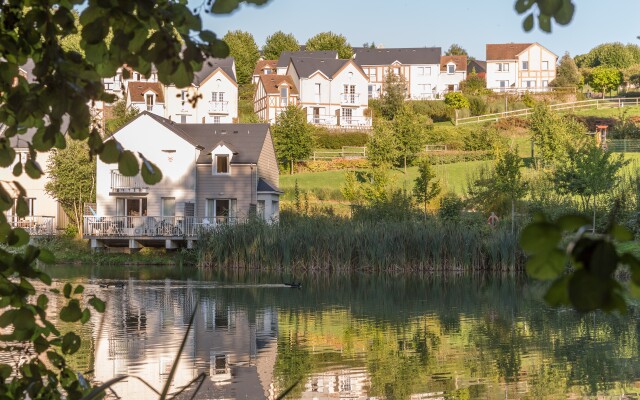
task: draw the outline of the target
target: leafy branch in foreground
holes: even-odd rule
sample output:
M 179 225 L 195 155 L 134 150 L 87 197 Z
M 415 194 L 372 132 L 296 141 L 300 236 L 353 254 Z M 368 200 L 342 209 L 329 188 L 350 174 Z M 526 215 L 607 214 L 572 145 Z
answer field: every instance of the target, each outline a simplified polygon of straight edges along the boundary
M 542 280 L 554 280 L 545 295 L 546 302 L 553 306 L 571 306 L 581 312 L 600 310 L 611 311 L 616 310 L 624 314 L 627 310 L 625 293 L 640 295 L 640 260 L 629 252 L 619 253 L 615 243 L 633 240 L 633 234 L 626 228 L 612 223 L 604 234 L 588 234 L 590 220 L 582 216 L 572 215 L 563 216 L 555 221 L 549 221 L 543 215 L 538 215 L 535 220 L 522 231 L 520 241 L 522 247 L 529 256 L 526 266 L 526 271 L 531 277 Z M 631 279 L 626 288 L 618 279 L 616 273 L 627 266 L 631 274 Z

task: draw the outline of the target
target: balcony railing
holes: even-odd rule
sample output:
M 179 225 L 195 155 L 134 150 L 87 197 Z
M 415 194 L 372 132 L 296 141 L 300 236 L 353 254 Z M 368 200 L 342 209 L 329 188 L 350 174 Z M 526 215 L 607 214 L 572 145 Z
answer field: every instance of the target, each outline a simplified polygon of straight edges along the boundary
M 358 105 L 360 104 L 359 99 L 360 94 L 358 93 L 341 93 L 340 96 L 341 100 L 341 104 L 346 105 Z
M 125 176 L 114 170 L 115 171 L 111 171 L 111 193 L 148 193 L 148 186 L 139 175 L 131 177 Z
M 330 128 L 364 129 L 369 129 L 372 125 L 372 121 L 370 117 L 356 116 L 351 117 L 343 116 L 338 117 L 327 115 L 308 115 L 308 122 L 315 125 L 321 125 Z
M 228 114 L 229 112 L 228 101 L 210 101 L 209 103 L 208 112 L 214 114 Z
M 194 237 L 226 225 L 239 223 L 245 220 L 240 218 L 223 216 L 215 217 L 189 217 L 179 216 L 175 217 L 157 216 L 106 216 L 102 217 L 90 216 L 85 216 L 83 224 L 84 236 L 97 237 L 128 237 L 151 238 L 174 237 Z
M 37 236 L 46 236 L 55 234 L 54 216 L 34 216 L 18 217 L 14 215 L 6 217 L 13 228 L 21 228 L 28 232 L 30 235 Z

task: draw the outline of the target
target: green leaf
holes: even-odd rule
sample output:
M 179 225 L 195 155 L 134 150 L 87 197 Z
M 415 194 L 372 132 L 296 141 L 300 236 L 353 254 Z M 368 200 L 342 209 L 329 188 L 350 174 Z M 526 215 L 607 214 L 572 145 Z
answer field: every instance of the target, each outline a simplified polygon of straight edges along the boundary
M 16 329 L 14 330 L 27 331 L 34 329 L 36 326 L 34 313 L 30 310 L 26 308 L 21 308 L 16 310 L 15 314 L 13 316 L 13 325 Z
M 65 354 L 72 354 L 76 353 L 79 349 L 81 344 L 81 338 L 73 332 L 69 332 L 64 335 L 62 342 L 62 352 Z
M 29 241 L 29 235 L 24 229 L 20 228 L 16 228 L 11 230 L 7 236 L 7 242 L 10 246 L 19 247 L 26 245 Z
M 47 352 L 47 357 L 52 364 L 53 365 L 57 368 L 60 369 L 64 368 L 65 364 L 65 362 L 64 358 L 54 351 L 51 351 Z
M 521 14 L 525 12 L 530 9 L 534 2 L 529 0 L 517 0 L 515 4 L 515 9 L 518 14 Z
M 11 376 L 13 370 L 12 367 L 6 364 L 0 364 L 0 378 L 3 380 L 5 380 Z
M 546 303 L 553 307 L 557 307 L 571 304 L 568 293 L 568 285 L 570 276 L 564 276 L 554 281 L 545 294 L 544 299 Z
M 25 198 L 21 196 L 16 199 L 16 213 L 18 217 L 24 217 L 28 215 L 29 213 L 29 207 L 27 202 Z
M 603 241 L 597 241 L 588 260 L 584 260 L 583 263 L 586 269 L 600 277 L 605 278 L 609 277 L 617 269 L 618 258 L 616 250 L 612 243 Z
M 76 294 L 80 294 L 84 292 L 84 287 L 83 285 L 79 285 L 77 286 L 76 286 L 73 292 L 74 296 Z
M 71 297 L 72 286 L 70 283 L 66 283 L 64 286 L 63 291 L 64 297 L 68 299 Z
M 585 270 L 577 270 L 570 279 L 568 287 L 570 302 L 577 311 L 584 312 L 589 312 L 603 307 L 610 298 L 613 288 L 611 279 L 603 279 Z
M 25 163 L 25 171 L 30 178 L 34 179 L 38 179 L 42 176 L 43 172 L 39 164 L 32 159 L 28 159 Z
M 44 248 L 40 248 L 40 252 L 37 259 L 46 264 L 51 264 L 55 263 L 55 257 L 53 253 L 49 250 Z
M 127 176 L 135 176 L 139 173 L 139 169 L 138 160 L 135 156 L 133 152 L 127 150 L 122 153 L 119 158 L 118 163 L 119 170 L 122 175 Z
M 122 149 L 120 144 L 116 140 L 112 139 L 105 142 L 99 156 L 101 161 L 108 164 L 118 162 Z
M 640 285 L 639 285 L 634 282 L 630 282 L 629 285 L 629 291 L 632 296 L 636 298 L 640 299 Z
M 520 244 L 523 250 L 529 254 L 533 254 L 541 252 L 544 253 L 548 252 L 552 249 L 556 248 L 561 239 L 561 232 L 555 225 L 545 222 L 531 223 L 522 231 L 520 239 Z
M 152 185 L 159 183 L 162 179 L 163 175 L 159 168 L 154 164 L 146 159 L 144 159 L 141 168 L 141 175 L 145 183 Z
M 36 352 L 40 354 L 44 352 L 50 348 L 50 345 L 48 341 L 41 335 L 40 334 L 33 342 L 34 348 Z
M 37 302 L 37 306 L 43 309 L 46 309 L 48 304 L 49 300 L 47 296 L 43 294 L 42 294 L 38 296 Z
M 590 221 L 584 217 L 579 215 L 565 215 L 558 218 L 557 223 L 560 227 L 562 229 L 566 231 L 572 232 L 576 231 L 583 226 L 590 225 Z
M 74 299 L 69 302 L 67 306 L 63 307 L 60 312 L 60 317 L 62 321 L 69 322 L 75 322 L 81 319 L 82 315 L 82 310 L 80 309 L 79 302 Z
M 21 175 L 23 171 L 23 167 L 21 162 L 19 160 L 14 166 L 12 171 L 13 175 L 17 177 Z
M 85 324 L 89 321 L 91 314 L 89 309 L 85 308 L 82 312 L 82 316 L 80 320 L 82 324 Z
M 533 28 L 534 22 L 534 18 L 533 14 L 530 14 L 524 19 L 523 24 L 523 29 L 527 32 L 531 31 Z
M 633 234 L 630 230 L 623 226 L 618 224 L 614 224 L 610 230 L 610 232 L 609 232 L 617 241 L 624 242 L 628 241 L 633 240 Z
M 90 299 L 89 298 L 88 302 L 97 312 L 102 313 L 105 311 L 105 302 L 100 299 L 96 297 L 94 297 Z
M 564 0 L 562 6 L 555 12 L 554 17 L 555 20 L 558 24 L 565 25 L 569 24 L 571 21 L 575 11 L 575 6 L 571 0 Z
M 11 309 L 6 311 L 0 315 L 0 328 L 4 328 L 10 325 L 13 321 L 15 317 L 17 310 L 13 309 Z
M 538 17 L 538 22 L 540 29 L 541 29 L 545 32 L 550 33 L 551 31 L 551 20 L 550 16 L 547 16 L 541 13 Z
M 526 270 L 528 275 L 536 279 L 545 280 L 556 279 L 563 271 L 567 261 L 566 255 L 558 249 L 554 249 L 549 252 L 536 254 L 528 259 L 526 263 Z

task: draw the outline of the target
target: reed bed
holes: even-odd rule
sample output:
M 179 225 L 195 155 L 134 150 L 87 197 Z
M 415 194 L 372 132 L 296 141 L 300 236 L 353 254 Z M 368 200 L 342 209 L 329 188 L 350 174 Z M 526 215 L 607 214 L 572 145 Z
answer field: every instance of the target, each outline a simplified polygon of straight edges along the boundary
M 380 271 L 492 270 L 497 271 L 515 271 L 521 269 L 525 258 L 517 244 L 517 239 L 507 230 L 500 229 L 494 230 L 484 226 L 468 226 L 452 223 L 448 224 L 437 220 L 419 221 L 360 221 L 349 219 L 322 217 L 297 217 L 277 224 L 269 225 L 258 221 L 237 225 L 222 226 L 199 239 L 197 248 L 198 264 L 203 267 L 229 268 L 322 270 L 343 271 L 361 270 Z

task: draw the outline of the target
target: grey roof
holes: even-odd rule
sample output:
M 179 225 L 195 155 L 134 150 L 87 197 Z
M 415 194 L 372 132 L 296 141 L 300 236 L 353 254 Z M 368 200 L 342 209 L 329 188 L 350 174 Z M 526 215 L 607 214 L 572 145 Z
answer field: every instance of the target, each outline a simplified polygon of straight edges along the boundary
M 262 178 L 258 179 L 257 191 L 260 192 L 279 192 L 281 191 L 276 188 L 275 188 Z
M 338 59 L 338 52 L 334 50 L 330 50 L 328 51 L 308 51 L 282 52 L 278 60 L 277 64 L 277 68 L 284 68 L 288 67 L 291 58 L 305 58 Z
M 333 59 L 327 58 L 323 59 L 303 58 L 292 58 L 291 61 L 299 77 L 308 78 L 317 71 L 320 71 L 328 77 L 331 77 L 347 63 L 351 60 L 339 59 Z
M 357 49 L 355 52 L 355 60 L 357 64 L 361 66 L 368 65 L 389 65 L 396 61 L 402 64 L 440 64 L 441 48 L 436 47 L 430 48 L 395 48 L 373 49 Z
M 194 146 L 201 146 L 204 150 L 200 152 L 197 163 L 212 163 L 211 151 L 219 145 L 224 144 L 235 152 L 231 164 L 257 163 L 267 135 L 269 131 L 269 124 L 184 124 L 176 123 L 151 113 L 144 111 L 139 115 L 148 115 Z
M 218 68 L 220 68 L 236 82 L 237 78 L 234 72 L 234 57 L 228 57 L 223 59 L 221 58 L 210 58 L 204 61 L 202 68 L 200 71 L 194 73 L 194 77 L 193 84 L 198 85 L 204 80 L 213 72 Z
M 486 61 L 474 60 L 469 60 L 467 66 L 467 72 L 470 73 L 472 72 L 475 67 L 475 71 L 477 74 L 486 72 Z

